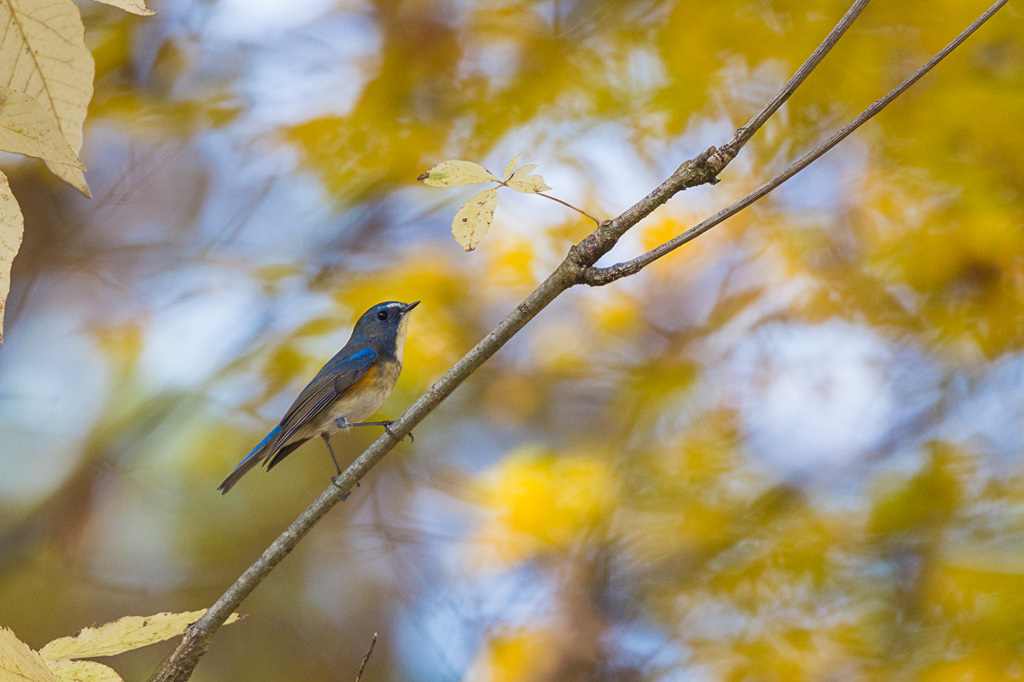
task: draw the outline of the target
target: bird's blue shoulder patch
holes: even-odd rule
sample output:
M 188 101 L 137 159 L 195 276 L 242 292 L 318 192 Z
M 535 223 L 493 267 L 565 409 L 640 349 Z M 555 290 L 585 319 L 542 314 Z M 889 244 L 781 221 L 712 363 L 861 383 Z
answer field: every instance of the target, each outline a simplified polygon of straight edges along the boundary
M 359 363 L 366 362 L 367 360 L 371 360 L 377 355 L 371 348 L 366 348 L 348 357 L 347 359 Z

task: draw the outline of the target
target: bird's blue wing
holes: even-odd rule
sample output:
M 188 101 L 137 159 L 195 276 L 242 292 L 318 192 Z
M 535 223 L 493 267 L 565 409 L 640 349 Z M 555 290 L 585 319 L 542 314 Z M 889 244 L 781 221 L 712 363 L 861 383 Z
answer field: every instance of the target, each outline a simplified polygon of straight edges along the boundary
M 218 488 L 224 494 L 246 473 L 260 462 L 268 462 L 271 467 L 302 443 L 305 439 L 293 443 L 289 442 L 296 432 L 312 420 L 346 391 L 372 367 L 377 358 L 376 353 L 369 348 L 356 353 L 348 353 L 343 349 L 322 368 L 314 378 L 303 390 L 280 422 L 235 468 Z
M 321 411 L 329 406 L 370 370 L 377 358 L 377 353 L 368 348 L 353 354 L 345 354 L 344 350 L 330 360 L 303 390 L 289 409 L 280 423 L 282 431 L 279 443 L 283 445 L 300 429 L 314 419 Z

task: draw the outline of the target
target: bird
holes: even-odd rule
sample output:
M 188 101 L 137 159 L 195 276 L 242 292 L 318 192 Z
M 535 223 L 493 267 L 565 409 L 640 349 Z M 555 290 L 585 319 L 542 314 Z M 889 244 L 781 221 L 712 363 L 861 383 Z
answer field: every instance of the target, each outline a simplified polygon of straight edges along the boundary
M 420 302 L 386 301 L 373 306 L 359 318 L 346 345 L 323 366 L 313 379 L 301 392 L 281 420 L 251 452 L 238 463 L 218 488 L 224 495 L 249 471 L 261 462 L 268 471 L 308 440 L 320 435 L 340 476 L 341 472 L 329 440 L 331 434 L 356 426 L 382 426 L 389 434 L 392 421 L 361 421 L 377 411 L 392 391 L 401 372 L 408 324 L 408 315 Z

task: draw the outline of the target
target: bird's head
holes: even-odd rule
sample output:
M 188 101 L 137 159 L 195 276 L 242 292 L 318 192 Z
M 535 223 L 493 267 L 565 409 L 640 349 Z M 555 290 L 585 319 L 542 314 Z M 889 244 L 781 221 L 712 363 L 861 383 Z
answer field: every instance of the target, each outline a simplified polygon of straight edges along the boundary
M 352 341 L 361 341 L 376 351 L 396 355 L 401 362 L 408 322 L 407 315 L 420 302 L 406 303 L 395 301 L 388 301 L 373 306 L 360 317 L 353 330 Z

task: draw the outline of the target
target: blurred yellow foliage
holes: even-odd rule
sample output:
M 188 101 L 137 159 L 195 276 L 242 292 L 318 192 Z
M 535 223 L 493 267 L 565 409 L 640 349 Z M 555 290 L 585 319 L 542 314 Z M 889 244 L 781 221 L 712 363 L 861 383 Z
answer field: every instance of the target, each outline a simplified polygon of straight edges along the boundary
M 699 223 L 708 216 L 694 213 L 673 213 L 666 216 L 655 215 L 654 219 L 637 226 L 636 230 L 640 237 L 641 248 L 645 251 L 649 251 L 682 234 L 688 229 Z M 667 277 L 689 274 L 694 268 L 700 269 L 702 263 L 707 263 L 711 259 L 716 247 L 712 240 L 697 240 L 676 251 L 671 257 L 657 261 L 649 267 L 649 271 L 656 276 Z
M 301 354 L 290 344 L 278 346 L 265 360 L 262 374 L 267 386 L 266 396 L 273 395 L 298 378 L 312 377 L 319 367 L 315 366 L 318 359 Z
M 844 651 L 832 637 L 828 629 L 815 629 L 778 627 L 764 633 L 754 633 L 736 642 L 728 653 L 722 651 L 725 662 L 717 666 L 721 672 L 721 679 L 728 680 L 754 679 L 777 682 L 828 679 L 845 666 Z
M 641 310 L 636 299 L 624 291 L 607 291 L 608 295 L 594 300 L 588 309 L 596 331 L 621 339 L 627 339 L 631 336 L 631 332 L 637 327 Z
M 524 628 L 517 630 L 499 633 L 490 637 L 463 679 L 467 682 L 516 682 L 530 680 L 547 680 L 558 665 L 554 642 L 558 636 L 551 631 Z
M 512 452 L 477 481 L 476 497 L 485 513 L 486 520 L 473 541 L 504 563 L 513 563 L 551 552 L 566 552 L 604 533 L 618 502 L 618 488 L 614 475 L 606 463 L 591 456 L 579 455 L 560 455 L 537 448 L 529 447 Z
M 950 519 L 957 508 L 963 493 L 956 466 L 960 456 L 948 445 L 937 443 L 931 445 L 930 459 L 926 467 L 905 482 L 900 484 L 894 489 L 880 496 L 873 507 L 869 527 L 871 532 L 884 536 L 910 532 L 925 532 L 935 530 Z
M 948 621 L 950 627 L 973 641 L 1012 645 L 1018 641 L 1018 633 L 1024 630 L 1024 575 L 1015 568 L 1009 571 L 983 568 L 967 567 L 948 562 L 941 562 L 929 576 L 925 584 L 924 595 L 930 604 L 935 605 Z
M 139 320 L 119 325 L 105 326 L 98 326 L 91 332 L 100 351 L 110 361 L 114 375 L 121 378 L 126 377 L 135 366 L 144 347 L 145 326 Z
M 503 230 L 501 234 L 492 235 L 489 247 L 485 253 L 489 261 L 488 268 L 488 279 L 490 284 L 501 289 L 505 293 L 528 290 L 537 284 L 537 278 L 534 272 L 536 257 L 536 248 L 532 241 L 526 237 L 506 234 Z
M 1024 679 L 1024 671 L 1017 653 L 1013 651 L 983 650 L 956 660 L 937 662 L 927 667 L 920 676 L 920 682 L 1018 682 Z
M 925 317 L 935 326 L 941 339 L 948 343 L 972 340 L 989 357 L 1020 348 L 1024 341 L 1024 324 L 1020 315 L 1020 302 L 1024 297 L 1024 236 L 1019 224 L 1000 212 L 978 206 L 969 212 L 945 211 L 946 226 L 925 228 L 903 236 L 889 257 L 898 265 L 906 282 L 926 295 Z

